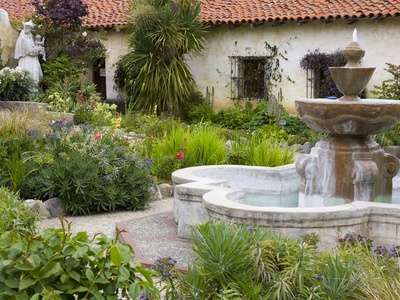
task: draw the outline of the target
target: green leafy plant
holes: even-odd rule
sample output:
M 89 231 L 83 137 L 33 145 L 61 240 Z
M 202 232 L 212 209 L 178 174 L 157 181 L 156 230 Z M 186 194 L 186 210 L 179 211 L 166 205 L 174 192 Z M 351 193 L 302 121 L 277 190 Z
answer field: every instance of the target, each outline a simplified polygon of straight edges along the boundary
M 59 56 L 53 60 L 48 61 L 42 65 L 43 71 L 44 76 L 42 80 L 46 86 L 51 87 L 57 83 L 63 83 L 66 78 L 73 82 L 77 81 L 79 82 L 77 90 L 79 89 L 80 82 L 82 81 L 82 76 L 83 72 L 82 70 L 82 66 L 79 61 L 73 60 L 66 54 L 64 54 Z M 61 90 L 65 90 L 62 87 Z
M 163 113 L 158 115 L 151 113 L 140 112 L 134 111 L 128 109 L 123 118 L 121 122 L 121 128 L 123 128 L 127 131 L 134 131 L 135 133 L 139 133 L 144 134 L 153 138 L 163 139 L 165 135 L 168 135 L 170 131 L 177 127 L 181 126 L 179 119 L 174 115 Z
M 62 200 L 67 211 L 73 214 L 87 214 L 93 211 L 110 211 L 120 208 L 132 210 L 143 209 L 150 200 L 150 189 L 151 181 L 148 175 L 148 168 L 136 157 L 136 153 L 118 146 L 114 141 L 113 130 L 106 134 L 94 133 L 89 126 L 81 126 L 79 130 L 73 129 L 73 123 L 60 120 L 50 124 L 51 131 L 43 137 L 38 130 L 31 130 L 29 134 L 32 144 L 38 152 L 32 153 L 33 157 L 27 163 L 27 176 L 24 182 L 21 192 L 25 197 L 44 199 L 57 196 Z M 38 170 L 33 173 L 29 174 L 30 170 Z M 44 160 L 45 155 L 50 156 Z
M 213 118 L 213 121 L 221 126 L 231 129 L 238 128 L 251 121 L 253 112 L 251 109 L 245 109 L 239 104 L 235 104 L 235 106 L 218 111 Z
M 36 224 L 38 220 L 38 215 L 34 212 L 30 211 L 24 203 L 20 199 L 18 194 L 10 191 L 4 187 L 0 187 L 0 236 L 7 231 L 11 231 L 23 237 L 25 234 L 32 235 L 36 233 Z
M 12 231 L 7 231 L 1 234 L 0 239 L 1 243 L 0 252 L 0 296 L 4 299 L 111 299 L 118 299 L 118 293 L 123 297 L 137 298 L 141 292 L 146 293 L 150 291 L 159 300 L 159 292 L 155 287 L 150 274 L 153 272 L 134 260 L 134 252 L 129 244 L 120 244 L 102 234 L 91 241 L 86 232 L 81 232 L 73 236 L 70 231 L 70 224 L 62 220 L 62 229 L 46 229 L 41 236 L 29 235 L 25 237 L 21 237 Z
M 392 78 L 383 81 L 381 86 L 374 85 L 375 90 L 371 91 L 371 93 L 377 96 L 381 99 L 389 99 L 400 100 L 400 65 L 390 64 L 392 63 L 387 63 L 385 64 L 389 67 L 388 68 L 383 70 L 386 70 L 390 75 L 391 73 Z
M 29 101 L 29 95 L 35 87 L 34 81 L 27 70 L 23 70 L 18 67 L 14 69 L 7 67 L 0 70 L 0 101 Z

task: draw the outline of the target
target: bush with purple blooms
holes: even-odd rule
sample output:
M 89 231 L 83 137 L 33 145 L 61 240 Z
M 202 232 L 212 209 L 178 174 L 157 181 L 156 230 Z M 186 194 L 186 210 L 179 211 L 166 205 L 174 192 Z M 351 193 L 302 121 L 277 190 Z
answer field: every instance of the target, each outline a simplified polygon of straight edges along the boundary
M 99 212 L 120 209 L 137 210 L 144 209 L 150 201 L 150 191 L 151 181 L 149 177 L 149 166 L 139 159 L 133 150 L 123 148 L 116 143 L 118 137 L 107 134 L 96 133 L 87 125 L 75 127 L 72 121 L 58 120 L 49 125 L 50 131 L 44 137 L 39 130 L 30 130 L 28 134 L 33 151 L 26 153 L 29 157 L 26 161 L 25 176 L 20 193 L 24 197 L 46 200 L 52 197 L 59 197 L 62 201 L 65 208 L 68 212 L 74 215 L 88 214 L 93 211 Z
M 162 280 L 166 279 L 168 277 L 175 275 L 176 271 L 175 269 L 175 265 L 177 262 L 177 260 L 172 258 L 171 256 L 159 256 L 155 262 L 154 261 L 155 266 L 150 268 L 159 272 L 160 275 Z
M 331 96 L 341 97 L 342 93 L 339 91 L 334 83 L 328 67 L 340 67 L 346 65 L 346 60 L 343 55 L 343 51 L 339 49 L 332 53 L 321 52 L 320 49 L 317 49 L 312 52 L 309 50 L 307 54 L 301 59 L 300 63 L 300 67 L 305 70 L 309 70 L 313 71 L 315 76 L 317 76 L 316 81 L 319 82 L 319 86 L 314 86 L 315 90 L 315 98 L 325 98 Z
M 352 233 L 348 233 L 342 238 L 338 239 L 340 248 L 341 247 L 346 247 L 344 246 L 351 247 L 362 246 L 369 250 L 373 249 L 374 247 L 374 240 L 371 238 L 367 236 L 359 234 Z
M 313 232 L 311 233 L 307 233 L 301 236 L 302 241 L 307 244 L 312 246 L 316 246 L 319 242 L 320 241 L 319 236 L 317 233 Z

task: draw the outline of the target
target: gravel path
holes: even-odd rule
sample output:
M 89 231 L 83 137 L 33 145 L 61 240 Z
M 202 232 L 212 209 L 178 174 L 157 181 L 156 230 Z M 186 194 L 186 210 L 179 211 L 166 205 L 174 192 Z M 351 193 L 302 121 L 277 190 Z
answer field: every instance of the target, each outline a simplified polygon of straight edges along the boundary
M 142 217 L 168 211 L 173 209 L 173 198 L 168 198 L 151 202 L 150 207 L 142 211 L 120 211 L 105 213 L 97 213 L 85 216 L 65 216 L 65 219 L 71 222 L 71 232 L 75 234 L 82 231 L 86 231 L 89 236 L 93 236 L 97 233 L 103 233 L 110 237 L 115 237 L 116 232 L 115 229 L 115 224 L 119 222 Z M 38 225 L 38 229 L 41 231 L 47 228 L 60 228 L 61 224 L 59 218 L 55 218 L 51 219 L 46 219 L 41 221 Z

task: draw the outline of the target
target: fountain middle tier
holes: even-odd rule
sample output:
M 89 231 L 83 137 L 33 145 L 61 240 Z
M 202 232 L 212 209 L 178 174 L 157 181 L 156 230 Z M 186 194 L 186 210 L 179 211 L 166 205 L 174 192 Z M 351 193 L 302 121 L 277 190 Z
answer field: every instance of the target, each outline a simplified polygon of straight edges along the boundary
M 399 167 L 399 161 L 395 156 L 385 153 L 376 142 L 367 136 L 351 136 L 330 134 L 324 139 L 318 142 L 312 150 L 310 154 L 302 154 L 296 161 L 296 168 L 302 179 L 299 195 L 299 207 L 306 207 L 329 206 L 349 203 L 355 201 L 375 201 L 391 203 L 392 187 L 392 178 L 397 174 Z

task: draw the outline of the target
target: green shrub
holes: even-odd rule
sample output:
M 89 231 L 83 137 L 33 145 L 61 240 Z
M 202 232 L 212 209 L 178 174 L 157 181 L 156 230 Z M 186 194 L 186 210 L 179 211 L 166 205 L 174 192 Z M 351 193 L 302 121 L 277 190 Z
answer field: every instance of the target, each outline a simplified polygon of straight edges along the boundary
M 374 85 L 375 90 L 374 90 L 370 92 L 378 97 L 378 98 L 383 99 L 389 99 L 400 100 L 400 75 L 399 71 L 400 69 L 400 65 L 396 65 L 389 63 L 385 63 L 388 67 L 389 68 L 383 70 L 386 70 L 390 75 L 391 73 L 392 78 L 383 81 L 381 86 L 378 86 Z
M 310 128 L 297 116 L 293 117 L 288 114 L 284 114 L 281 119 L 286 121 L 286 125 L 284 127 L 285 132 L 286 132 L 290 135 L 294 135 L 307 138 L 310 134 Z
M 32 153 L 32 158 L 27 161 L 27 176 L 23 184 L 21 192 L 24 197 L 44 199 L 57 196 L 62 200 L 67 211 L 73 215 L 90 213 L 92 211 L 110 211 L 121 208 L 132 210 L 143 209 L 150 200 L 150 189 L 151 181 L 148 175 L 148 168 L 136 157 L 136 153 L 118 146 L 112 141 L 119 138 L 113 136 L 111 131 L 105 134 L 91 132 L 90 126 L 83 126 L 77 131 L 72 129 L 73 123 L 61 120 L 51 124 L 51 132 L 44 137 L 38 131 L 33 130 L 28 133 L 37 152 Z
M 4 232 L 0 237 L 0 299 L 7 299 L 93 299 L 118 299 L 118 292 L 124 297 L 135 299 L 142 293 L 152 292 L 159 300 L 159 292 L 155 287 L 150 276 L 152 271 L 143 266 L 138 262 L 134 260 L 134 252 L 129 244 L 119 244 L 102 234 L 92 242 L 86 232 L 81 232 L 73 237 L 70 231 L 70 224 L 63 223 L 60 229 L 49 228 L 44 231 L 42 235 L 21 237 L 10 231 Z
M 127 131 L 132 131 L 136 133 L 149 135 L 154 138 L 162 139 L 166 135 L 175 128 L 181 126 L 181 124 L 177 118 L 173 115 L 161 114 L 158 116 L 154 114 L 145 113 L 132 111 L 128 111 L 125 115 L 121 122 L 121 127 Z
M 171 154 L 162 157 L 160 161 L 151 168 L 153 174 L 157 174 L 157 177 L 162 180 L 167 180 L 167 181 L 171 180 L 171 174 L 175 171 L 181 168 L 182 168 L 182 161 L 177 158 L 177 155 L 173 154 Z
M 72 60 L 68 55 L 64 54 L 53 60 L 50 60 L 42 64 L 43 72 L 44 75 L 42 80 L 45 85 L 50 88 L 58 83 L 64 84 L 65 78 L 72 82 L 79 82 L 76 90 L 79 90 L 80 83 L 82 80 L 83 71 L 82 67 L 82 63 L 76 60 Z
M 0 101 L 29 101 L 29 96 L 36 87 L 34 81 L 27 70 L 23 70 L 18 67 L 14 69 L 7 67 L 0 70 Z
M 400 126 L 398 123 L 392 130 L 372 136 L 374 140 L 384 147 L 389 146 L 399 146 L 400 144 L 400 138 L 399 134 Z
M 244 110 L 240 104 L 235 104 L 235 106 L 218 111 L 213 118 L 213 122 L 227 128 L 232 129 L 239 128 L 250 121 L 252 119 L 253 113 L 252 109 L 249 108 Z
M 254 109 L 253 108 L 252 117 L 250 121 L 240 126 L 241 129 L 248 130 L 252 131 L 257 129 L 264 125 L 272 123 L 275 119 L 273 117 L 269 115 L 269 106 L 267 101 L 261 101 Z
M 5 187 L 0 187 L 0 235 L 4 234 L 7 231 L 12 231 L 16 233 L 21 236 L 25 236 L 25 234 L 33 235 L 36 231 L 36 224 L 38 220 L 38 216 L 35 212 L 31 212 L 23 202 L 19 198 L 18 194 L 11 192 Z
M 210 103 L 199 103 L 201 104 L 196 104 L 185 107 L 182 118 L 186 123 L 191 124 L 195 124 L 201 122 L 209 122 L 213 121 L 216 117 L 215 115 L 217 114 Z

